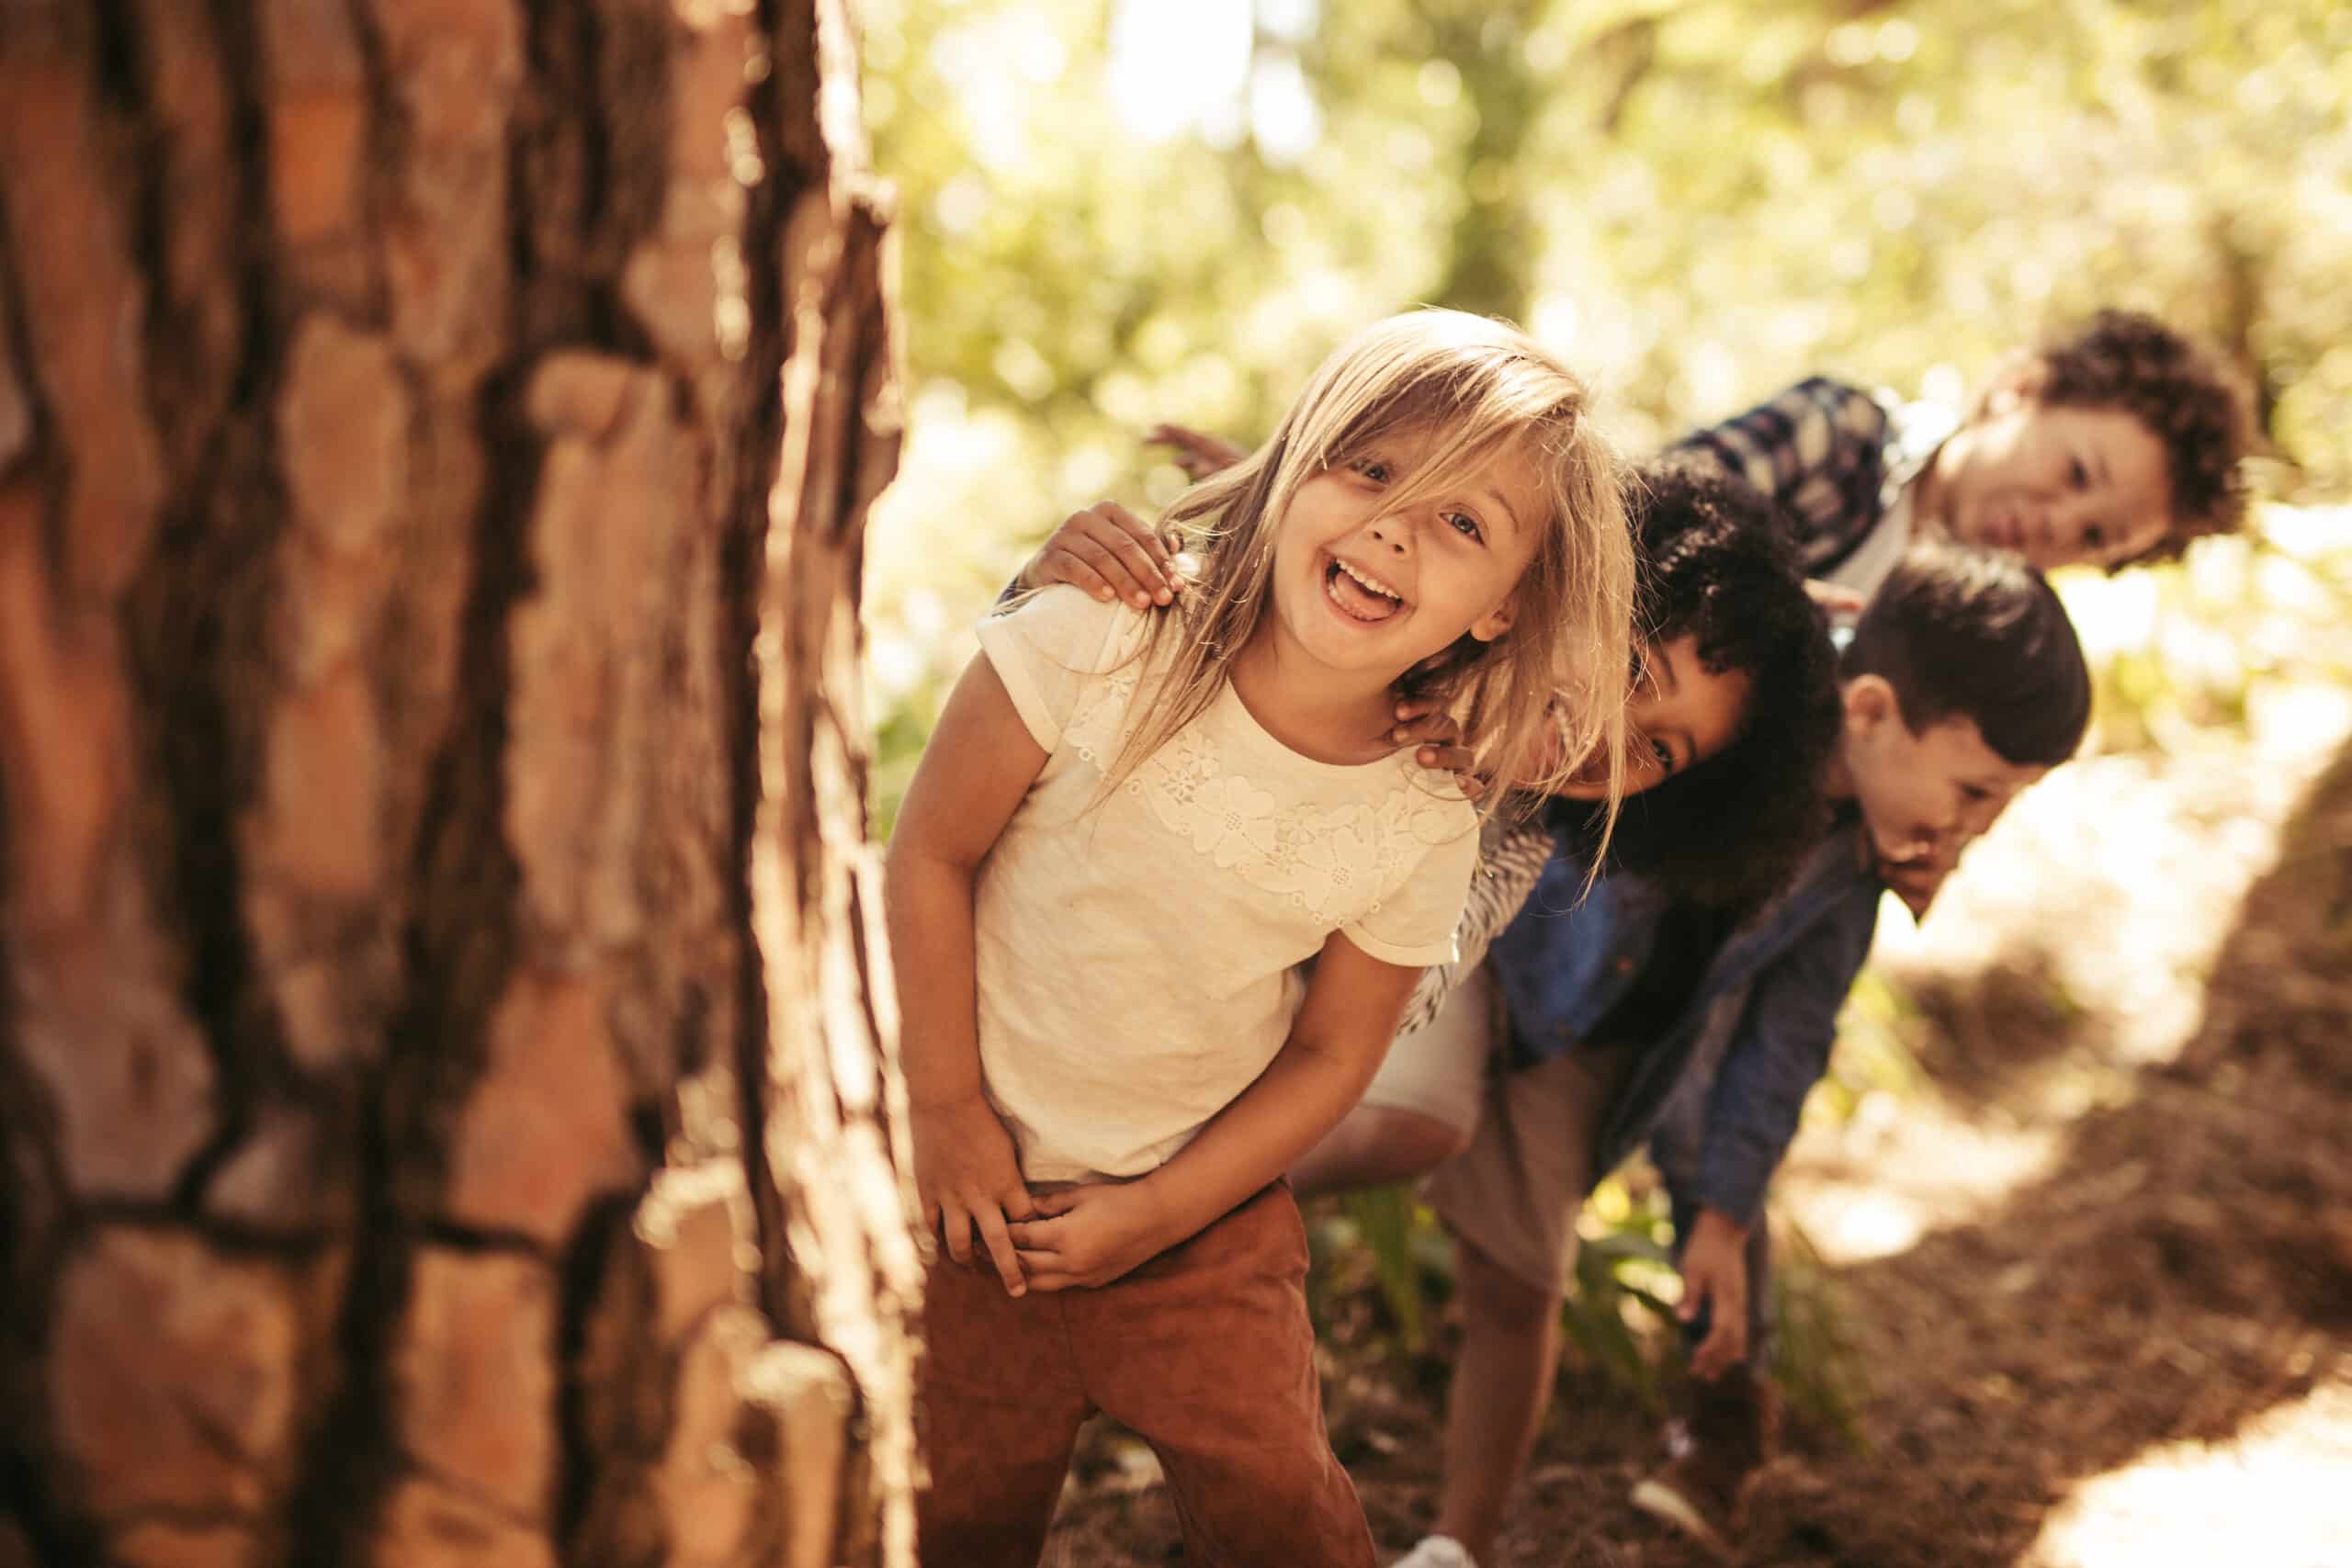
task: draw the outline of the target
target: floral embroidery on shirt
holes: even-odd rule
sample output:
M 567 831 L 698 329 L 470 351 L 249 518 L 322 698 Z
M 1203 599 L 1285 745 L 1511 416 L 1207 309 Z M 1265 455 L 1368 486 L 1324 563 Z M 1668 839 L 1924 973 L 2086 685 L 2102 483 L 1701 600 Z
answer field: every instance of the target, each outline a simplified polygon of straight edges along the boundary
M 1383 900 L 1405 883 L 1428 849 L 1462 830 L 1461 805 L 1422 789 L 1400 763 L 1396 785 L 1376 807 L 1360 803 L 1310 809 L 1284 808 L 1275 795 L 1226 767 L 1221 750 L 1202 732 L 1214 709 L 1162 746 L 1120 784 L 1121 790 L 1146 802 L 1159 821 L 1218 866 L 1290 901 L 1334 931 L 1380 911 Z M 1077 704 L 1064 732 L 1065 740 L 1086 761 L 1106 770 L 1125 741 L 1145 660 L 1130 657 L 1093 683 Z
M 1275 852 L 1277 836 L 1274 795 L 1252 786 L 1245 778 L 1231 774 L 1212 778 L 1197 788 L 1185 820 L 1194 849 L 1210 856 L 1221 867 L 1229 868 L 1250 858 L 1270 856 Z

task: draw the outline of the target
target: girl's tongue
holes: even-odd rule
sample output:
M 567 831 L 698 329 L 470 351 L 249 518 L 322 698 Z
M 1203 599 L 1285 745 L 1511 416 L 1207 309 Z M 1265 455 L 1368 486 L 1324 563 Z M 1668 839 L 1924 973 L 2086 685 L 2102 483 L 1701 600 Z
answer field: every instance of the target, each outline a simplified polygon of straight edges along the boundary
M 1366 622 L 1385 620 L 1402 606 L 1398 599 L 1367 589 L 1335 559 L 1326 570 L 1326 593 L 1339 608 L 1354 619 Z

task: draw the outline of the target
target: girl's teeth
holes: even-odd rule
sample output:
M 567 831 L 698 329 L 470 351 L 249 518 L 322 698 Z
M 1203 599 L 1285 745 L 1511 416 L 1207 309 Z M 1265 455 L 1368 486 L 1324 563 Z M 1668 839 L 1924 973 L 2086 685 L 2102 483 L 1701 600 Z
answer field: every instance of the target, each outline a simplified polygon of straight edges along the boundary
M 1369 592 L 1392 600 L 1400 599 L 1400 595 L 1362 574 L 1343 561 L 1336 561 L 1339 569 Z
M 1371 587 L 1335 559 L 1324 584 L 1326 595 L 1342 614 L 1358 622 L 1370 624 L 1385 621 L 1401 609 L 1401 599 L 1395 595 Z

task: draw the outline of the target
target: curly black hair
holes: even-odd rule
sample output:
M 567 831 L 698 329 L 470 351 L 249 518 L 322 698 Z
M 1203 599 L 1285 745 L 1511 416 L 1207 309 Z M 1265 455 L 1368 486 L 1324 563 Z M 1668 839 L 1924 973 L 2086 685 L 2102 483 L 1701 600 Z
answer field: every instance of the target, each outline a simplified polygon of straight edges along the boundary
M 1706 670 L 1747 672 L 1751 694 L 1745 724 L 1729 747 L 1623 801 L 1608 852 L 1607 870 L 1652 877 L 1676 899 L 1743 914 L 1786 885 L 1827 820 L 1822 782 L 1841 723 L 1835 657 L 1822 616 L 1805 591 L 1790 522 L 1778 503 L 1738 482 L 1685 464 L 1659 461 L 1644 466 L 1627 499 L 1643 563 L 1636 618 L 1649 644 L 1691 636 Z M 1555 829 L 1587 856 L 1599 840 L 1600 814 L 1584 803 L 1558 798 L 1547 807 Z
M 2253 436 L 2246 399 L 2215 360 L 2155 318 L 2140 312 L 2105 310 L 2078 330 L 2042 344 L 2022 379 L 2026 391 L 2052 405 L 2116 409 L 2132 415 L 2160 441 L 2165 451 L 2170 487 L 2171 527 L 2148 550 L 2115 567 L 2177 557 L 2192 537 L 2236 531 L 2247 507 L 2243 465 Z

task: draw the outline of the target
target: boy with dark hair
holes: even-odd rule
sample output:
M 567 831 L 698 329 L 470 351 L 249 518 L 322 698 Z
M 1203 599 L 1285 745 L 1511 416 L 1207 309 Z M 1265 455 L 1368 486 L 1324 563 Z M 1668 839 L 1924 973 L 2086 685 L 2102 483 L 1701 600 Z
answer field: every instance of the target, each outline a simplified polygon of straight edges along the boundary
M 1530 1453 L 1556 1370 L 1561 1298 L 1575 1257 L 1574 1218 L 1590 1185 L 1647 1137 L 1670 1195 L 1695 1348 L 1690 1451 L 1639 1490 L 1635 1501 L 1721 1544 L 1746 1482 L 1768 1453 L 1775 1415 L 1770 1384 L 1758 1372 L 1769 1254 L 1761 1204 L 1812 1085 L 1825 1069 L 1843 998 L 1869 952 L 1887 866 L 1981 830 L 2015 795 L 2073 752 L 2088 721 L 2090 686 L 2080 648 L 2062 606 L 2040 574 L 2016 557 L 1939 544 L 1917 547 L 1889 575 L 1841 660 L 1841 738 L 1824 782 L 1838 810 L 1786 892 L 1691 967 L 1691 949 L 1666 931 L 1671 905 L 1616 897 L 1567 912 L 1585 874 L 1573 852 L 1555 855 L 1522 913 L 1496 939 L 1487 967 L 1503 1001 L 1511 1070 L 1492 1077 L 1469 1148 L 1436 1169 L 1427 1194 L 1459 1242 L 1457 1281 L 1465 1331 L 1448 1407 L 1444 1489 L 1437 1529 L 1398 1568 L 1462 1568 L 1489 1551 L 1508 1495 Z M 1650 983 L 1661 964 L 1687 968 L 1692 981 L 1664 988 Z

